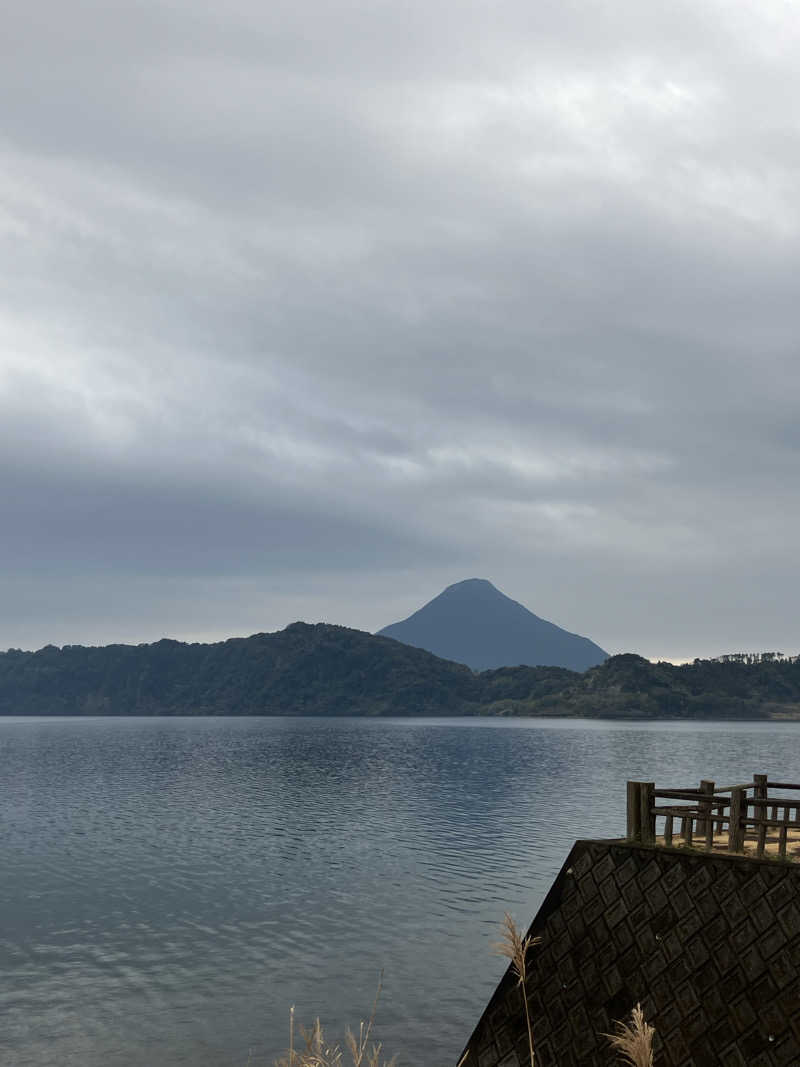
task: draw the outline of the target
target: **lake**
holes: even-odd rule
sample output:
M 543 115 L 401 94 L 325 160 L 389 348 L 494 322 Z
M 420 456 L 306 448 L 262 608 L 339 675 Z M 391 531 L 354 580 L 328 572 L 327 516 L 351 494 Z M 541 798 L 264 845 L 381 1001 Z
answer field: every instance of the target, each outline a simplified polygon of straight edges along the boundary
M 0 1063 L 22 1067 L 141 1067 L 270 1065 L 286 1046 L 290 1005 L 302 1021 L 319 1014 L 332 1034 L 368 1015 L 380 971 L 385 975 L 375 1034 L 408 1067 L 444 1067 L 455 1062 L 505 966 L 491 951 L 505 909 L 527 926 L 576 837 L 623 836 L 626 778 L 687 787 L 707 776 L 724 785 L 759 772 L 797 781 L 799 725 L 788 723 L 629 723 L 551 720 L 212 718 L 0 719 Z

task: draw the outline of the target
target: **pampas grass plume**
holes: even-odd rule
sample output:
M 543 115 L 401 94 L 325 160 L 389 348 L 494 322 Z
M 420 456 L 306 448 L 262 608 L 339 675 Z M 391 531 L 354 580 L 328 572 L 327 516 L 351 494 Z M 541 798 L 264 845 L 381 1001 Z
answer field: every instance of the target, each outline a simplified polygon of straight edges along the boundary
M 615 1022 L 615 1033 L 602 1035 L 608 1038 L 612 1046 L 618 1054 L 622 1063 L 634 1067 L 654 1067 L 653 1039 L 655 1034 L 655 1028 L 646 1022 L 641 1006 L 638 1002 L 631 1014 L 630 1023 Z

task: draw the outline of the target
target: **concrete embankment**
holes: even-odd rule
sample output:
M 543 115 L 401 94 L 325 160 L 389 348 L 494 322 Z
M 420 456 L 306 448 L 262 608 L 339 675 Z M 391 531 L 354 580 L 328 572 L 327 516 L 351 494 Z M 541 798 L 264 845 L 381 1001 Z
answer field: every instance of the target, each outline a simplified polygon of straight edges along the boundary
M 800 865 L 766 858 L 615 841 L 577 841 L 528 932 L 543 940 L 529 952 L 526 992 L 533 1025 L 537 1067 L 601 1066 L 614 1062 L 605 1034 L 640 1001 L 656 1032 L 656 1063 L 661 1067 L 784 1067 L 800 1064 Z M 530 1062 L 522 992 L 511 970 L 503 978 L 470 1039 L 465 1067 L 525 1067 Z

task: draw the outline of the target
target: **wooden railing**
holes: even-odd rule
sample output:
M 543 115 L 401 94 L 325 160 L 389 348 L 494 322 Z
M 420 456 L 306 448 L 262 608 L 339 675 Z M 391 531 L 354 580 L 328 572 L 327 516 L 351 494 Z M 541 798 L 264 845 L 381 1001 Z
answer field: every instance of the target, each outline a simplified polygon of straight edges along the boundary
M 688 847 L 702 845 L 706 851 L 719 850 L 740 853 L 745 851 L 746 844 L 754 844 L 756 855 L 762 857 L 775 839 L 778 857 L 785 859 L 791 831 L 797 831 L 800 846 L 800 783 L 769 782 L 766 775 L 754 775 L 752 783 L 717 787 L 713 781 L 703 780 L 697 789 L 660 789 L 652 782 L 628 781 L 627 786 L 627 839 L 649 845 L 674 845 L 677 831 L 678 843 Z M 774 790 L 796 791 L 797 797 L 776 796 Z M 681 803 L 664 804 L 659 801 L 677 801 Z

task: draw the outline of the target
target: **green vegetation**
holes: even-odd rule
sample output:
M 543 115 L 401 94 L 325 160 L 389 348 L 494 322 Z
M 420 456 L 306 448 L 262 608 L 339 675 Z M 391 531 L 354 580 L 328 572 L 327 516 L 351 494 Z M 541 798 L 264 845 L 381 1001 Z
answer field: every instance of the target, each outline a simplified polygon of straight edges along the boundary
M 12 651 L 0 655 L 0 713 L 7 714 L 304 715 L 460 714 L 480 711 L 473 673 L 467 668 L 390 640 L 340 626 L 296 623 L 282 631 L 212 644 L 187 644 L 169 640 L 138 646 L 115 645 L 98 648 L 77 646 L 47 647 L 35 653 Z
M 701 718 L 800 718 L 800 657 L 784 657 L 776 652 L 754 655 L 728 656 L 679 665 L 663 662 L 653 663 L 635 654 L 623 654 L 609 658 L 604 664 L 577 677 L 560 692 L 513 701 L 508 710 L 513 714 L 564 715 L 587 717 L 696 719 Z
M 582 674 L 558 667 L 507 667 L 480 673 L 391 639 L 333 625 L 295 623 L 282 631 L 210 644 L 188 644 L 166 639 L 150 645 L 93 647 L 46 647 L 34 653 L 11 650 L 0 654 L 0 714 L 31 715 L 199 715 L 456 715 L 473 714 L 636 718 L 800 718 L 800 657 L 784 657 L 777 653 L 729 656 L 680 666 L 651 662 L 632 654 L 616 656 Z

